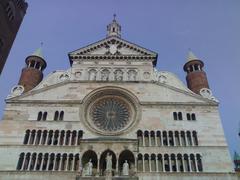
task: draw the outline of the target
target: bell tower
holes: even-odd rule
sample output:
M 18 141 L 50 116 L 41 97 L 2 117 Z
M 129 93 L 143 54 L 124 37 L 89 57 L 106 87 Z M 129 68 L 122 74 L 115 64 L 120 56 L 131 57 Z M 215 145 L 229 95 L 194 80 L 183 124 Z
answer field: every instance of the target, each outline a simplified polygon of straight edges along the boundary
M 46 67 L 47 66 L 46 62 L 43 57 L 41 48 L 39 48 L 31 55 L 27 57 L 25 61 L 26 65 L 26 67 L 22 69 L 22 71 L 20 79 L 18 84 L 23 86 L 24 88 L 24 92 L 30 91 L 31 90 L 35 87 L 42 81 L 43 77 L 43 71 Z
M 114 14 L 114 18 L 112 22 L 107 26 L 107 37 L 113 36 L 117 36 L 117 37 L 121 38 L 121 28 L 120 24 L 116 21 L 116 14 Z
M 201 89 L 205 88 L 209 90 L 209 86 L 206 73 L 205 72 L 203 69 L 204 65 L 203 61 L 202 61 L 195 56 L 191 51 L 189 51 L 187 59 L 187 63 L 184 66 L 184 71 L 188 73 L 187 74 L 186 79 L 188 88 L 192 91 L 197 94 L 200 94 Z

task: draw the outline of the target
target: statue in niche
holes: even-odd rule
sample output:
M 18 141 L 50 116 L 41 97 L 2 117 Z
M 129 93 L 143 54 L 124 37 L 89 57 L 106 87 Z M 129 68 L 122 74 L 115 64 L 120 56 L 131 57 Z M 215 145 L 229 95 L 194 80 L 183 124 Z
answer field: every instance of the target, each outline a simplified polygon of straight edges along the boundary
M 131 81 L 136 81 L 136 76 L 137 74 L 135 70 L 129 70 L 128 73 L 128 80 Z
M 94 70 L 90 70 L 89 73 L 89 80 L 96 80 L 96 71 Z
M 106 69 L 102 71 L 101 75 L 101 79 L 104 81 L 108 81 L 109 80 L 109 76 L 110 72 Z
M 88 176 L 92 176 L 92 172 L 93 166 L 92 159 L 89 159 L 89 162 L 87 163 L 86 172 L 87 177 Z
M 123 72 L 120 70 L 116 70 L 115 73 L 115 80 L 118 81 L 122 81 L 123 79 Z
M 129 165 L 126 159 L 123 165 L 123 174 L 124 176 L 128 176 L 129 174 Z
M 106 171 L 111 171 L 112 169 L 112 155 L 109 154 L 111 153 L 107 153 L 106 160 Z

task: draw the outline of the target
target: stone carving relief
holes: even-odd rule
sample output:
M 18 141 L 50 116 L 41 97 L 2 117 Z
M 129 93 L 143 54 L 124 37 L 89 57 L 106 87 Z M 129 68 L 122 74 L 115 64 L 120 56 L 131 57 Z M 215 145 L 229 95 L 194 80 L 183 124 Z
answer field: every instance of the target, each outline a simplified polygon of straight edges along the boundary
M 82 72 L 78 71 L 76 73 L 75 71 L 75 76 L 77 79 L 81 78 L 82 74 Z
M 136 81 L 137 79 L 137 69 L 131 69 L 127 71 L 125 68 L 116 68 L 118 69 L 112 68 L 100 68 L 102 69 L 94 68 L 90 68 L 87 72 L 87 80 L 94 81 L 96 80 L 101 81 Z M 148 71 L 146 75 L 148 77 L 145 79 L 149 79 L 150 78 L 150 74 Z M 81 74 L 79 74 L 79 76 L 84 76 Z M 75 76 L 76 78 L 76 73 Z
M 123 71 L 119 69 L 117 69 L 114 73 L 115 78 L 113 78 L 117 81 L 122 81 L 123 79 Z
M 211 90 L 207 88 L 202 88 L 200 91 L 200 95 L 205 98 L 216 101 L 217 103 L 218 101 L 213 95 Z
M 103 69 L 101 72 L 101 80 L 106 81 L 110 80 L 109 79 L 110 71 L 107 69 Z
M 88 74 L 89 72 L 89 78 L 88 79 L 92 81 L 96 80 L 97 75 L 97 71 L 94 69 L 90 69 L 92 70 L 89 70 Z
M 70 75 L 68 73 L 65 73 L 61 74 L 59 78 L 61 81 L 65 81 L 70 79 Z
M 15 97 L 16 96 L 20 96 L 24 91 L 24 87 L 20 85 L 17 85 L 13 87 L 11 91 L 11 93 L 7 98 Z
M 144 79 L 149 79 L 150 77 L 150 73 L 148 72 L 144 72 L 143 75 Z
M 128 73 L 128 80 L 131 81 L 136 81 L 136 78 L 137 74 L 136 70 L 129 70 Z
M 167 77 L 161 74 L 161 75 L 158 76 L 158 82 L 162 83 L 166 83 L 167 79 Z

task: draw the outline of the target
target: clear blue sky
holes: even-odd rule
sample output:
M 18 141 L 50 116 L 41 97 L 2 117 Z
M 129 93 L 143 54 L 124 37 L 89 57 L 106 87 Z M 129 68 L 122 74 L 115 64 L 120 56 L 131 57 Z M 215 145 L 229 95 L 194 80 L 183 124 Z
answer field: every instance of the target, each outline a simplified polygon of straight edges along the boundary
M 29 7 L 23 23 L 15 41 L 4 70 L 0 78 L 0 116 L 2 116 L 5 104 L 4 99 L 9 93 L 11 89 L 18 81 L 26 57 L 39 47 L 41 42 L 44 42 L 43 50 L 48 66 L 45 71 L 45 75 L 55 70 L 70 68 L 67 53 L 71 51 L 104 38 L 106 35 L 106 26 L 112 19 L 113 14 L 117 13 L 117 20 L 122 24 L 122 37 L 125 39 L 157 52 L 159 53 L 157 69 L 170 71 L 178 75 L 181 80 L 185 82 L 185 74 L 182 69 L 186 59 L 186 55 L 189 47 L 201 59 L 205 62 L 205 67 L 211 88 L 214 94 L 220 101 L 220 111 L 225 133 L 230 149 L 231 154 L 234 150 L 240 151 L 240 140 L 237 135 L 240 118 L 240 98 L 239 94 L 240 90 L 240 19 L 240 0 L 234 0 L 144 0 L 73 0 L 69 1 L 65 0 L 43 0 L 39 1 L 33 0 L 28 0 Z

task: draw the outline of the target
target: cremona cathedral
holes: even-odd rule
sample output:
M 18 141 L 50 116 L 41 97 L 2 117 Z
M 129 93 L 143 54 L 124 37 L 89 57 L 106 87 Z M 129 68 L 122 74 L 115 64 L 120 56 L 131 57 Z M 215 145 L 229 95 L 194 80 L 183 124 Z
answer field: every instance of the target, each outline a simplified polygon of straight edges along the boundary
M 57 70 L 43 78 L 43 72 L 47 65 L 40 49 L 26 58 L 26 65 L 23 69 L 18 84 L 13 88 L 7 98 L 3 119 L 0 123 L 0 180 L 88 180 L 92 179 L 107 180 L 113 179 L 144 180 L 237 180 L 222 127 L 218 107 L 219 103 L 210 90 L 204 69 L 204 63 L 190 51 L 183 69 L 186 73 L 187 87 L 174 73 L 156 70 L 157 58 L 157 53 L 127 41 L 121 38 L 121 27 L 115 18 L 107 27 L 107 37 L 101 40 L 69 53 L 70 68 L 66 70 Z

